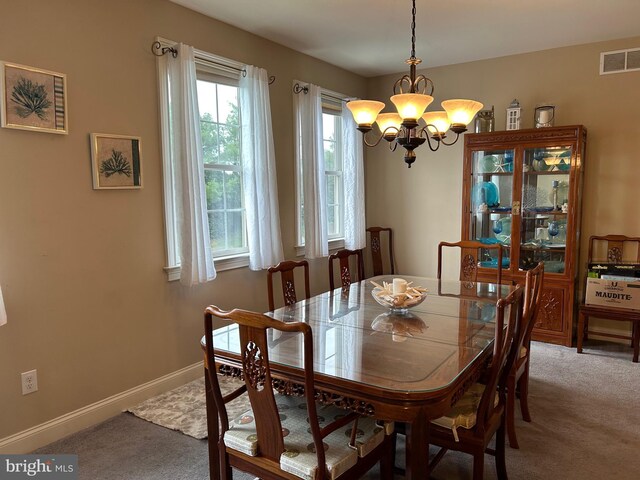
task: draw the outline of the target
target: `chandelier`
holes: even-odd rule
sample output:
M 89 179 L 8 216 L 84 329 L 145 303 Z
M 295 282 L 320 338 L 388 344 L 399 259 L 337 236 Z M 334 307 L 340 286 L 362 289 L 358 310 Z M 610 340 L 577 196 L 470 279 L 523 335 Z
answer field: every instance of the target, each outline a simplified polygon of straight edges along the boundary
M 383 102 L 368 100 L 356 100 L 348 102 L 347 106 L 352 113 L 358 128 L 363 134 L 365 144 L 370 147 L 378 145 L 383 138 L 394 152 L 398 144 L 406 150 L 404 160 L 410 168 L 416 157 L 414 150 L 426 141 L 431 151 L 437 151 L 442 144 L 449 146 L 455 143 L 479 110 L 483 107 L 482 103 L 473 100 L 461 99 L 444 100 L 441 104 L 444 110 L 425 112 L 426 108 L 433 102 L 434 83 L 422 74 L 416 76 L 416 66 L 423 61 L 415 56 L 415 29 L 416 1 L 413 0 L 411 31 L 411 56 L 406 61 L 410 69 L 409 75 L 405 75 L 396 81 L 393 88 L 394 95 L 389 98 L 395 106 L 398 113 L 380 113 L 385 106 Z M 367 133 L 371 131 L 375 122 L 381 133 L 371 142 L 367 140 Z M 448 129 L 457 135 L 450 141 L 445 140 Z M 424 125 L 418 123 L 422 118 Z

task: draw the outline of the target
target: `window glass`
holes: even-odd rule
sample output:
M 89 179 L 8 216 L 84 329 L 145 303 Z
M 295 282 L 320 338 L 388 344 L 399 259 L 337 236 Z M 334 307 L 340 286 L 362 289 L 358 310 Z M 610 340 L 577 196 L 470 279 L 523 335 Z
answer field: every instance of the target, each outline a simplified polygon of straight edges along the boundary
M 325 164 L 326 186 L 327 216 L 327 231 L 329 239 L 333 239 L 342 238 L 344 230 L 343 225 L 343 185 L 341 144 L 341 116 L 333 112 L 323 114 L 323 137 Z
M 219 257 L 248 252 L 246 236 L 246 217 L 243 203 L 241 162 L 240 155 L 240 120 L 237 85 L 229 85 L 229 79 L 221 79 L 199 72 L 197 84 L 206 190 L 211 246 L 213 257 Z

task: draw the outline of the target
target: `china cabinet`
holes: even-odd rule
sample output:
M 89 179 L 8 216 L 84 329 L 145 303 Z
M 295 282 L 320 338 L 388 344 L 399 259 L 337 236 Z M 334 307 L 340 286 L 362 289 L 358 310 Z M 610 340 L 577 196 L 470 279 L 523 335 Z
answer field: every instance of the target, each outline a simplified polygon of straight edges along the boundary
M 502 281 L 524 284 L 525 271 L 542 261 L 545 265 L 544 291 L 535 322 L 533 339 L 571 346 L 574 330 L 574 317 L 581 211 L 581 192 L 587 130 L 582 126 L 556 127 L 473 134 L 465 134 L 463 186 L 462 238 L 490 244 L 501 243 L 504 248 Z M 487 251 L 478 266 L 479 281 L 493 277 L 491 270 L 497 268 L 497 258 Z

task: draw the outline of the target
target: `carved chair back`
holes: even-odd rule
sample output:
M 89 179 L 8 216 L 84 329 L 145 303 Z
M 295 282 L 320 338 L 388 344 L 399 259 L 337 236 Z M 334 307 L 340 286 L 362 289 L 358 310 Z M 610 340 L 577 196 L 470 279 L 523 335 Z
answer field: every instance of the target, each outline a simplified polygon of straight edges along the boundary
M 304 389 L 311 433 L 317 457 L 318 465 L 325 465 L 325 457 L 320 426 L 318 422 L 316 405 L 314 397 L 313 362 L 313 342 L 311 328 L 308 324 L 301 322 L 284 323 L 262 314 L 238 309 L 224 311 L 214 306 L 208 306 L 205 311 L 205 330 L 207 373 L 217 414 L 221 424 L 220 439 L 224 438 L 225 432 L 229 430 L 229 420 L 225 405 L 230 399 L 238 396 L 234 391 L 223 398 L 215 368 L 215 353 L 212 330 L 214 317 L 239 324 L 239 330 L 242 371 L 245 384 L 241 389 L 247 392 L 250 400 L 257 432 L 259 449 L 258 457 L 266 458 L 275 465 L 279 465 L 280 457 L 284 450 L 282 427 L 273 389 L 267 342 L 267 330 L 272 329 L 284 332 L 301 334 L 303 338 L 304 382 Z
M 517 340 L 516 335 L 519 330 L 523 312 L 523 288 L 519 285 L 506 298 L 502 298 L 497 301 L 496 310 L 495 336 L 492 360 L 486 379 L 486 386 L 478 408 L 476 429 L 482 432 L 489 423 L 495 410 L 500 407 L 495 404 L 495 392 L 499 385 L 504 400 L 506 380 L 515 360 Z M 508 315 L 505 327 L 505 315 L 508 310 Z
M 544 263 L 540 262 L 536 267 L 527 271 L 525 281 L 525 286 L 522 328 L 519 337 L 519 347 L 526 346 L 528 353 L 530 345 L 532 332 L 535 322 L 536 315 L 541 302 L 543 288 L 544 274 Z
M 373 271 L 373 276 L 384 275 L 384 264 L 382 251 L 381 232 L 387 232 L 388 256 L 389 260 L 388 261 L 390 267 L 389 274 L 393 275 L 395 273 L 393 251 L 393 233 L 391 228 L 385 227 L 379 227 L 370 227 L 366 229 L 369 233 L 371 254 Z
M 305 299 L 310 298 L 309 269 L 309 263 L 305 260 L 299 261 L 283 261 L 268 269 L 267 278 L 269 309 L 271 311 L 275 309 L 273 286 L 273 274 L 280 272 L 284 305 L 290 305 L 298 301 L 295 286 L 295 281 L 294 274 L 296 268 L 304 268 L 305 295 Z
M 496 283 L 501 283 L 502 273 L 502 262 L 503 252 L 502 245 L 498 244 L 485 244 L 480 242 L 463 240 L 458 242 L 440 242 L 438 246 L 438 263 L 437 278 L 441 280 L 442 268 L 442 252 L 444 247 L 460 248 L 460 273 L 459 280 L 466 282 L 476 282 L 477 278 L 479 263 L 482 259 L 481 256 L 484 250 L 493 250 L 497 251 L 497 262 L 495 279 Z
M 482 479 L 484 475 L 484 453 L 495 455 L 498 478 L 507 478 L 505 458 L 504 416 L 506 408 L 506 379 L 515 359 L 516 336 L 523 313 L 523 288 L 519 285 L 505 298 L 501 298 L 496 302 L 495 338 L 493 344 L 493 356 L 484 376 L 484 389 L 477 408 L 475 425 L 470 429 L 453 429 L 440 427 L 437 423 L 429 433 L 429 440 L 431 444 L 439 446 L 440 450 L 429 463 L 430 471 L 441 460 L 448 450 L 463 452 L 473 455 L 473 479 Z M 495 448 L 489 450 L 488 446 L 495 434 Z M 499 395 L 499 401 L 496 403 L 496 388 Z
M 640 263 L 640 237 L 629 237 L 622 235 L 606 235 L 604 236 L 591 236 L 589 241 L 588 262 L 627 263 Z
M 514 448 L 519 448 L 515 426 L 515 410 L 516 396 L 519 397 L 523 418 L 527 421 L 531 421 L 528 405 L 528 392 L 531 346 L 531 337 L 536 315 L 541 301 L 544 276 L 544 263 L 540 262 L 535 268 L 527 271 L 526 275 L 523 302 L 523 312 L 522 319 L 515 345 L 515 358 L 507 379 L 507 395 L 506 422 L 510 445 Z
M 335 286 L 334 281 L 334 267 L 333 269 L 334 260 L 339 260 L 341 288 L 346 289 L 354 282 L 359 281 L 364 279 L 364 269 L 363 258 L 361 249 L 355 250 L 342 249 L 334 253 L 329 256 L 329 276 L 330 290 L 334 290 Z M 356 264 L 355 272 L 352 272 L 350 265 L 350 259 L 355 256 Z

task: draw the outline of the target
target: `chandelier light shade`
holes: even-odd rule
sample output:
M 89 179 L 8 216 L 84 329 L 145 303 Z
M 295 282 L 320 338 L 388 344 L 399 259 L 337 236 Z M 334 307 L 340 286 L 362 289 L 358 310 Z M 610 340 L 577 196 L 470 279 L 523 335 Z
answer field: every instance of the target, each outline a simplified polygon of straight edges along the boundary
M 389 141 L 391 141 L 396 138 L 396 133 L 401 129 L 402 119 L 397 113 L 380 113 L 375 121 L 384 137 Z
M 428 129 L 431 134 L 436 136 L 443 135 L 449 130 L 451 123 L 448 115 L 446 111 L 442 110 L 443 111 L 433 111 L 425 113 L 422 118 L 426 124 Z
M 438 150 L 441 145 L 454 145 L 478 111 L 482 109 L 483 104 L 474 100 L 462 99 L 445 100 L 441 104 L 444 110 L 440 111 L 424 112 L 433 101 L 434 84 L 428 77 L 416 74 L 416 66 L 421 63 L 421 59 L 415 57 L 415 29 L 416 1 L 412 0 L 411 55 L 406 61 L 410 69 L 409 74 L 403 76 L 395 82 L 393 89 L 394 94 L 390 99 L 398 113 L 380 113 L 385 107 L 384 102 L 365 100 L 348 101 L 347 106 L 352 113 L 359 130 L 363 133 L 365 144 L 371 147 L 378 145 L 382 139 L 386 140 L 393 151 L 399 144 L 406 150 L 404 159 L 410 168 L 416 157 L 415 149 L 426 142 L 432 151 Z M 371 142 L 367 140 L 367 135 L 376 123 L 381 133 Z M 449 142 L 445 141 L 446 133 L 449 129 L 455 134 L 455 138 Z M 425 122 L 424 126 L 419 123 L 421 119 Z
M 453 127 L 461 125 L 465 127 L 472 121 L 477 112 L 481 110 L 484 104 L 473 100 L 459 99 L 454 99 L 450 100 L 446 100 L 442 102 L 442 106 L 445 110 Z
M 395 106 L 399 115 L 403 121 L 412 120 L 416 122 L 423 114 L 426 109 L 433 100 L 433 97 L 428 95 L 407 93 L 408 94 L 401 94 L 393 95 L 390 99 Z
M 355 121 L 359 126 L 371 126 L 376 120 L 379 113 L 385 106 L 384 102 L 365 100 L 348 101 L 347 106 L 352 113 Z

